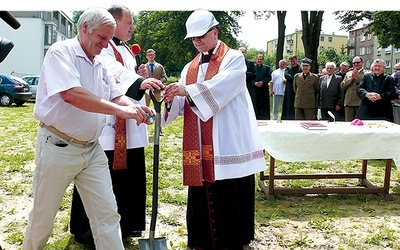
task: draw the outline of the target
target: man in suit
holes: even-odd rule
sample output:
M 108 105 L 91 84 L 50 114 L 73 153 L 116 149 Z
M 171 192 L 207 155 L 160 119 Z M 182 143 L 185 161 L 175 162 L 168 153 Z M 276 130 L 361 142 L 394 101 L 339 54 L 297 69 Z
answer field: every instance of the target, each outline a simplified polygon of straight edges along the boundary
M 361 57 L 358 56 L 354 57 L 352 62 L 353 64 L 353 70 L 347 72 L 341 84 L 341 89 L 346 92 L 344 98 L 345 114 L 345 121 L 347 122 L 351 121 L 356 118 L 361 101 L 357 94 L 357 88 L 364 74 L 363 61 Z
M 320 85 L 320 92 L 318 100 L 318 106 L 321 110 L 322 119 L 332 121 L 334 120 L 328 115 L 328 111 L 332 112 L 336 118 L 341 107 L 342 98 L 340 84 L 343 79 L 339 76 L 334 74 L 336 66 L 335 62 L 327 62 L 325 66 L 327 73 L 326 75 L 320 77 L 319 81 Z
M 146 57 L 148 61 L 146 64 L 146 67 L 148 71 L 148 75 L 150 78 L 154 78 L 159 80 L 163 83 L 167 82 L 167 76 L 164 67 L 159 63 L 155 61 L 156 55 L 156 51 L 150 48 L 146 52 Z M 158 101 L 161 97 L 161 92 L 160 90 L 156 90 L 155 89 L 154 94 Z M 149 106 L 151 97 L 147 94 L 145 95 L 146 99 L 146 105 Z
M 271 69 L 269 66 L 264 64 L 264 57 L 262 54 L 258 54 L 256 58 L 256 66 L 255 68 L 256 76 L 252 83 L 254 90 L 254 99 L 253 103 L 255 108 L 256 120 L 270 120 L 270 106 L 269 87 L 268 85 L 271 80 Z
M 294 93 L 295 91 L 295 100 L 294 104 L 295 110 L 295 120 L 312 120 L 315 118 L 316 114 L 317 96 L 320 90 L 319 79 L 317 75 L 310 72 L 311 66 L 311 59 L 303 58 L 301 64 L 302 72 L 295 75 L 293 83 Z

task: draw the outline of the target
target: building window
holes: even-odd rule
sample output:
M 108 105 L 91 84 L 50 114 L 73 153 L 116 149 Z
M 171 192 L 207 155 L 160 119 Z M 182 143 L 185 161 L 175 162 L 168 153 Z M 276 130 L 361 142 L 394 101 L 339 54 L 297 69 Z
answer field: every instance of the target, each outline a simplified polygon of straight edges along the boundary
M 58 17 L 59 13 L 58 11 L 54 11 L 53 14 L 54 21 L 55 20 L 59 21 L 57 20 L 59 20 L 59 15 Z
M 372 38 L 372 34 L 370 32 L 367 36 L 367 40 L 371 40 Z
M 72 38 L 73 36 L 73 24 L 68 22 L 68 28 L 66 36 L 69 38 Z
M 365 36 L 366 35 L 362 34 L 360 36 L 360 41 L 365 41 Z
M 372 52 L 372 46 L 368 46 L 367 49 L 367 54 L 371 54 Z
M 371 60 L 367 60 L 365 64 L 365 66 L 368 70 L 371 66 Z
M 386 64 L 386 68 L 391 68 L 391 64 L 390 60 L 386 60 L 385 63 Z
M 361 47 L 360 50 L 360 55 L 364 55 L 365 53 L 365 47 Z
M 333 37 L 328 37 L 328 42 L 332 42 L 333 41 Z
M 325 41 L 324 40 L 324 36 L 321 36 L 320 39 L 321 42 Z
M 389 45 L 386 49 L 385 47 L 385 54 L 391 54 L 392 48 L 391 44 L 390 47 Z
M 353 45 L 354 43 L 354 37 L 350 37 L 349 41 L 350 45 Z
M 395 64 L 400 63 L 400 58 L 396 59 L 395 60 Z
M 381 48 L 378 48 L 377 51 L 377 56 L 380 56 L 381 54 Z
M 320 47 L 319 51 L 322 52 L 320 51 L 324 51 L 324 46 L 320 46 Z
M 45 25 L 45 32 L 44 36 L 45 34 L 44 44 L 47 45 L 51 45 L 52 43 L 53 26 L 51 25 Z
M 349 51 L 349 55 L 350 57 L 354 57 L 355 56 L 354 49 L 350 49 Z

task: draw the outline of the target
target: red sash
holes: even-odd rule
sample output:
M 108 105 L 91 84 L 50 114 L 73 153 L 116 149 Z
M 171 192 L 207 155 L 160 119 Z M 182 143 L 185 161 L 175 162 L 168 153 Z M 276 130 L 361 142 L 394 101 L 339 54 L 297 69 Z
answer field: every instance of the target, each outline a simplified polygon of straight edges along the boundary
M 114 126 L 115 130 L 115 139 L 114 150 L 112 170 L 123 170 L 127 169 L 127 156 L 126 133 L 126 120 L 118 116 L 116 116 L 116 121 Z M 117 61 L 124 65 L 123 59 L 121 54 L 120 53 L 110 41 L 109 43 L 111 47 L 112 47 Z
M 193 112 L 188 102 L 185 102 L 184 111 L 183 149 L 183 184 L 191 186 L 202 186 L 204 181 L 215 182 L 213 143 L 212 138 L 213 118 L 210 118 L 208 121 L 204 122 L 198 119 L 197 115 Z M 222 60 L 230 48 L 225 43 L 221 42 L 220 45 L 215 54 L 211 56 L 207 71 L 205 77 L 205 81 L 210 79 L 218 73 Z M 192 61 L 189 66 L 186 77 L 186 84 L 188 85 L 196 83 L 199 69 L 199 61 L 201 54 L 200 52 Z M 200 122 L 200 136 L 198 126 Z

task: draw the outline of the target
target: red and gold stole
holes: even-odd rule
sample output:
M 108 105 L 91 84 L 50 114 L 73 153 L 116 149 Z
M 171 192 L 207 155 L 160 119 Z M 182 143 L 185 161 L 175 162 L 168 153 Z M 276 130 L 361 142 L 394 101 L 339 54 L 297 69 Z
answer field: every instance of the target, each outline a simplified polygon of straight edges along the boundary
M 115 130 L 115 141 L 114 148 L 113 161 L 112 170 L 123 170 L 127 169 L 127 156 L 126 133 L 126 120 L 118 116 L 116 116 L 116 121 L 114 126 Z M 109 42 L 109 44 L 112 48 L 114 52 L 115 57 L 117 61 L 124 65 L 123 59 L 121 54 L 120 53 L 113 44 L 112 42 Z
M 183 184 L 191 186 L 203 186 L 203 181 L 214 182 L 215 180 L 214 167 L 214 160 L 212 134 L 213 122 L 213 116 L 208 121 L 204 122 L 198 119 L 197 115 L 193 112 L 188 102 L 185 102 L 184 111 L 183 149 Z M 230 48 L 225 43 L 221 42 L 215 54 L 211 56 L 207 71 L 204 80 L 209 80 L 217 74 L 222 61 L 224 57 Z M 200 65 L 199 61 L 201 54 L 200 52 L 192 61 L 189 66 L 186 77 L 186 85 L 196 84 Z M 198 126 L 200 123 L 200 136 Z

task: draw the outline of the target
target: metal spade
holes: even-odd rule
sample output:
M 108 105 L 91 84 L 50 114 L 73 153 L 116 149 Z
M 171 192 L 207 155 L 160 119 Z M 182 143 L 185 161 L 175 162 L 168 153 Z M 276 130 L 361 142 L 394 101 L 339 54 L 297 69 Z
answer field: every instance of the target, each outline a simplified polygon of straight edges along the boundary
M 153 168 L 153 180 L 152 203 L 152 209 L 150 229 L 149 235 L 149 239 L 139 239 L 139 250 L 167 250 L 166 237 L 155 238 L 155 234 L 156 222 L 158 210 L 158 177 L 159 155 L 159 139 L 160 135 L 161 115 L 161 104 L 164 98 L 161 98 L 161 100 L 157 100 L 152 91 L 150 91 L 150 96 L 153 101 L 156 113 L 154 135 L 154 145 Z

